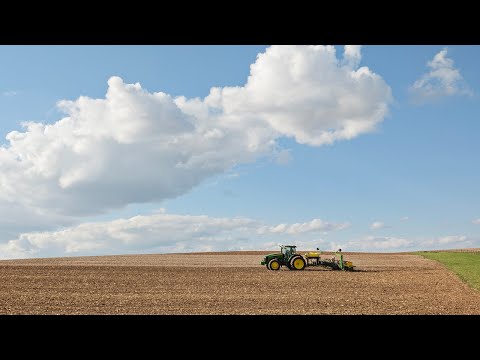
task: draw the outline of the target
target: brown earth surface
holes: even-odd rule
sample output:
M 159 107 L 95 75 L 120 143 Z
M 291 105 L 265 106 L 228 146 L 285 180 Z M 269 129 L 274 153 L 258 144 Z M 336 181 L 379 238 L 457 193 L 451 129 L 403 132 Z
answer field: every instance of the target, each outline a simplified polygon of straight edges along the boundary
M 259 264 L 266 251 L 254 252 L 244 252 L 76 257 L 0 261 L 0 314 L 480 314 L 480 293 L 470 288 L 440 264 L 417 255 L 399 254 L 345 253 L 345 259 L 353 261 L 358 272 L 345 272 L 313 267 L 302 271 L 290 271 L 284 267 L 278 272 L 269 271 Z

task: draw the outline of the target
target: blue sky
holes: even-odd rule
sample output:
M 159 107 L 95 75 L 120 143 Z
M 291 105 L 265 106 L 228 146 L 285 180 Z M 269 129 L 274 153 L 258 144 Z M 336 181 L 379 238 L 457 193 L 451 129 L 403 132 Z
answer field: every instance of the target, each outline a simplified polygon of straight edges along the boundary
M 0 46 L 0 130 L 6 155 L 0 158 L 2 173 L 0 205 L 4 231 L 0 232 L 0 258 L 22 257 L 275 248 L 277 243 L 294 242 L 301 246 L 331 249 L 341 246 L 345 251 L 398 251 L 437 248 L 480 247 L 480 171 L 476 161 L 480 150 L 479 96 L 480 78 L 476 66 L 480 57 L 479 46 L 396 46 L 351 47 L 347 55 L 343 46 L 335 46 L 334 61 L 329 50 L 311 51 L 304 47 L 234 46 Z M 58 127 L 58 120 L 67 117 L 76 124 L 50 135 L 20 126 L 25 121 Z M 190 105 L 168 100 L 145 100 L 139 93 L 167 93 L 170 100 L 183 95 Z M 212 87 L 233 87 L 218 98 L 206 101 Z M 214 115 L 202 115 L 200 107 L 191 109 L 193 97 L 206 104 Z M 113 105 L 102 109 L 93 99 L 104 99 L 109 86 Z M 348 128 L 347 134 L 326 142 L 322 134 Z M 353 81 L 351 75 L 363 67 L 370 69 L 365 77 Z M 182 143 L 184 131 L 192 131 L 199 137 Z M 58 101 L 72 100 L 67 110 L 59 110 Z M 4 137 L 16 130 L 16 146 Z M 157 150 L 174 139 L 179 145 Z M 90 98 L 92 102 L 80 103 L 81 96 Z M 355 119 L 345 126 L 342 117 Z M 138 82 L 137 90 L 124 90 Z M 221 146 L 211 140 L 225 138 Z

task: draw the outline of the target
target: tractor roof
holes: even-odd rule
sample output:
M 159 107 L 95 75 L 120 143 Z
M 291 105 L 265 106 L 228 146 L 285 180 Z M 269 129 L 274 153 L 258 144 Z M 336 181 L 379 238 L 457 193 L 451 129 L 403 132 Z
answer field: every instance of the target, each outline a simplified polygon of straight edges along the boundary
M 288 247 L 298 247 L 295 245 L 283 245 L 281 246 Z

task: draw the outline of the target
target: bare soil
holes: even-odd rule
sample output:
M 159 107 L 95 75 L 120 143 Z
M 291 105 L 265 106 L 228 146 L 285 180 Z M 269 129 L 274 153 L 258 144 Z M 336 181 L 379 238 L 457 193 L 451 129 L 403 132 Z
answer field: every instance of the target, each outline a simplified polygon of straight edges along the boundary
M 74 257 L 0 261 L 0 314 L 480 314 L 480 293 L 470 288 L 440 264 L 417 255 L 395 254 L 345 253 L 345 259 L 353 261 L 358 272 L 345 272 L 313 267 L 302 271 L 290 271 L 284 268 L 277 272 L 269 271 L 259 264 L 264 254 L 272 251 L 248 252 Z

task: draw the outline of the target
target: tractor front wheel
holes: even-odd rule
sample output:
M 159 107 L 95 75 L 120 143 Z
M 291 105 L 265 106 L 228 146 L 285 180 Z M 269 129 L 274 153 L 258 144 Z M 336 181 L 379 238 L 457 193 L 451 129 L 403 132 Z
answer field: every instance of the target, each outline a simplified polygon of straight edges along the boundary
M 304 258 L 301 256 L 294 256 L 290 261 L 290 265 L 292 270 L 305 270 L 303 269 L 307 266 L 306 265 Z
M 280 266 L 281 268 L 279 261 L 276 259 L 272 259 L 268 262 L 267 267 L 270 270 L 276 271 L 280 270 Z

